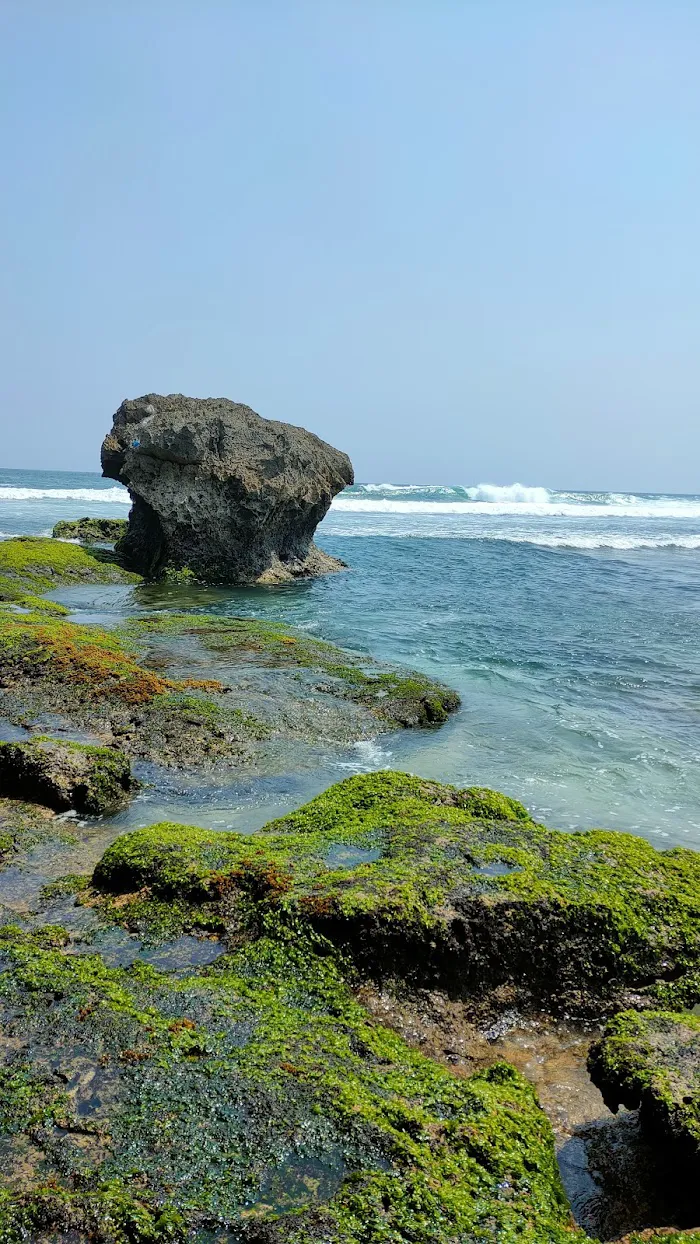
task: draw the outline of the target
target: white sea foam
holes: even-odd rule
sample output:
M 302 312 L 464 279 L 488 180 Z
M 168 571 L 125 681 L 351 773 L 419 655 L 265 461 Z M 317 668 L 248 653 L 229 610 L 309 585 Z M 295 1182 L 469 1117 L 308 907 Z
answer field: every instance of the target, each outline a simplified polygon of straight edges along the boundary
M 640 499 L 600 503 L 561 501 L 554 499 L 543 502 L 509 501 L 413 501 L 361 498 L 342 494 L 332 502 L 332 511 L 365 514 L 385 514 L 501 516 L 555 518 L 573 518 L 700 519 L 700 499 L 683 500 L 679 498 Z
M 75 488 L 59 489 L 21 488 L 0 486 L 0 502 L 33 501 L 49 500 L 54 501 L 80 501 L 88 503 L 125 504 L 130 505 L 130 497 L 127 489 L 117 486 L 103 489 Z
M 527 544 L 544 548 L 582 550 L 657 550 L 666 549 L 693 550 L 700 549 L 700 533 L 689 535 L 666 533 L 655 536 L 644 536 L 565 532 L 558 534 L 542 531 L 520 532 L 507 529 L 485 531 L 454 524 L 448 526 L 427 524 L 392 527 L 377 525 L 357 527 L 338 524 L 329 529 L 335 535 L 350 537 L 389 536 L 393 538 L 436 539 L 447 539 Z
M 461 495 L 467 490 L 451 486 L 422 484 L 409 484 L 399 485 L 391 483 L 367 483 L 354 485 L 352 490 L 356 492 L 377 493 L 383 492 L 398 493 L 431 493 L 437 495 Z
M 549 489 L 540 486 L 534 487 L 525 486 L 519 483 L 503 486 L 484 483 L 464 489 L 471 500 L 478 502 L 521 505 L 525 504 L 548 505 L 551 500 L 551 494 Z
M 501 536 L 489 536 L 488 539 L 500 539 L 515 543 L 527 543 L 550 548 L 566 548 L 587 550 L 604 549 L 624 550 L 683 549 L 693 550 L 700 549 L 700 534 L 687 536 L 666 534 L 655 537 L 638 537 L 631 535 L 607 535 L 603 536 L 576 534 L 551 535 L 534 533 L 530 535 L 521 535 L 505 534 Z

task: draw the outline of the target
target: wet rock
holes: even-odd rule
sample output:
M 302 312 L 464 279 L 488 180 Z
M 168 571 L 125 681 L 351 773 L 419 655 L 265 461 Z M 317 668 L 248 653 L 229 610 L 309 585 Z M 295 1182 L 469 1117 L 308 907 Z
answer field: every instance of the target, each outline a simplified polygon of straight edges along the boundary
M 700 1228 L 683 1231 L 678 1231 L 674 1228 L 651 1228 L 638 1232 L 634 1232 L 620 1240 L 617 1244 L 700 1244 Z
M 43 594 L 60 586 L 82 583 L 125 583 L 137 581 L 138 577 L 115 564 L 107 551 L 89 550 L 80 546 L 51 538 L 22 537 L 0 541 L 0 625 L 3 613 L 18 610 L 65 616 L 68 611 L 63 605 L 45 599 Z
M 684 999 L 691 1005 L 700 998 L 700 855 L 679 849 L 659 853 L 647 841 L 616 832 L 561 833 L 536 824 L 519 802 L 479 787 L 460 790 L 404 774 L 382 772 L 351 778 L 331 788 L 305 806 L 249 837 L 169 824 L 157 825 L 122 837 L 107 850 L 95 873 L 95 885 L 112 894 L 147 888 L 165 902 L 174 897 L 194 904 L 219 900 L 233 921 L 253 927 L 273 911 L 278 919 L 298 921 L 337 944 L 373 980 L 399 978 L 417 988 L 436 988 L 456 998 L 491 999 L 498 1012 L 520 1005 L 592 1015 L 632 1000 Z M 333 867 L 333 849 L 340 845 L 368 851 L 354 867 Z M 506 871 L 483 867 L 498 863 L 510 865 Z
M 55 811 L 42 805 L 0 797 L 0 868 L 6 866 L 18 852 L 25 850 L 46 839 L 55 840 Z
M 42 738 L 20 743 L 0 743 L 0 797 L 35 802 L 58 811 L 74 810 L 80 814 L 100 815 L 126 803 L 137 785 L 131 774 L 128 758 L 117 750 Z
M 551 1129 L 526 1080 L 503 1062 L 464 1080 L 406 1046 L 399 1037 L 372 1021 L 352 997 L 331 958 L 303 940 L 262 939 L 189 976 L 138 966 L 130 970 L 107 968 L 99 956 L 66 953 L 64 931 L 49 927 L 29 936 L 11 928 L 0 932 L 0 1009 L 3 1015 L 0 1073 L 0 1239 L 11 1241 L 68 1238 L 104 1244 L 227 1238 L 295 1244 L 378 1244 L 382 1241 L 446 1244 L 470 1240 L 577 1244 L 584 1236 L 572 1228 L 556 1165 Z M 26 1164 L 20 1192 L 12 1176 L 21 1160 Z
M 0 710 L 7 717 L 37 720 L 59 712 L 69 725 L 132 756 L 174 767 L 208 768 L 225 762 L 263 764 L 267 740 L 283 740 L 292 747 L 321 740 L 341 746 L 397 727 L 436 726 L 460 705 L 458 694 L 421 674 L 387 667 L 280 624 L 252 619 L 221 619 L 171 614 L 139 617 L 112 631 L 37 614 L 20 615 L 0 612 Z M 57 550 L 67 549 L 90 562 L 89 556 L 79 547 L 46 540 Z
M 113 543 L 120 539 L 126 534 L 127 526 L 127 519 L 97 518 L 85 517 L 77 520 L 61 521 L 55 524 L 52 533 L 53 538 L 65 540 L 77 540 L 89 544 L 102 542 Z
M 166 396 L 152 394 L 122 403 L 102 447 L 103 474 L 128 486 L 133 502 L 126 536 L 119 543 L 119 553 L 125 564 L 150 578 L 170 573 L 210 582 L 279 582 L 339 569 L 341 563 L 313 545 L 314 532 L 336 493 L 354 480 L 349 458 L 302 428 L 262 418 L 248 407 L 225 399 L 196 399 L 177 394 Z
M 639 1110 L 640 1122 L 646 1134 L 659 1144 L 673 1147 L 679 1156 L 692 1167 L 696 1181 L 700 1171 L 700 1016 L 688 1013 L 626 1011 L 609 1020 L 601 1040 L 592 1045 L 589 1056 L 589 1070 L 593 1081 L 600 1089 L 610 1109 L 616 1112 L 620 1105 Z M 697 1207 L 700 1216 L 700 1197 Z

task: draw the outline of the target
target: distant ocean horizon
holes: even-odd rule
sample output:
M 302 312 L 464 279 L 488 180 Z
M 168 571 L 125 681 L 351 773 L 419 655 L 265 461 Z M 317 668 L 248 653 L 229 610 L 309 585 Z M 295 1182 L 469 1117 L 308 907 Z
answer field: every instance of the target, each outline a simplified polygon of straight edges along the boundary
M 323 527 L 340 534 L 503 540 L 555 548 L 606 549 L 700 548 L 700 494 L 678 494 L 556 490 L 543 486 L 480 484 L 471 485 L 383 483 L 364 482 L 352 485 L 335 498 Z M 65 506 L 72 512 L 78 502 L 118 516 L 130 505 L 128 490 L 94 472 L 42 471 L 0 468 L 0 536 L 15 533 L 16 522 L 55 522 L 54 511 Z
M 521 798 L 545 823 L 565 829 L 596 825 L 641 832 L 659 845 L 700 843 L 700 495 L 560 491 L 540 485 L 473 483 L 464 485 L 373 482 L 355 484 L 337 497 L 317 533 L 319 543 L 348 563 L 349 572 L 275 589 L 168 589 L 164 606 L 281 618 L 341 644 L 426 671 L 460 690 L 464 709 L 438 732 L 408 732 L 361 745 L 343 772 L 393 766 L 458 784 L 486 784 Z M 56 520 L 86 515 L 127 517 L 128 491 L 95 473 L 0 470 L 0 536 L 49 534 Z M 76 589 L 60 593 L 80 619 L 116 620 L 120 612 L 153 606 L 153 589 Z M 307 794 L 344 774 L 324 772 L 311 779 Z

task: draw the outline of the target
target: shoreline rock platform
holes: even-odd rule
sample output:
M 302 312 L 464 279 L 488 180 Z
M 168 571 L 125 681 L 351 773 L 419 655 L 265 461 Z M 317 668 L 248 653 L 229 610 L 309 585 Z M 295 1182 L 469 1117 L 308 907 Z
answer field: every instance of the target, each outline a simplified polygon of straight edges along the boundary
M 556 1159 L 553 1128 L 526 1076 L 486 1049 L 516 1016 L 582 1017 L 597 1030 L 589 1066 L 611 1102 L 635 1106 L 653 1145 L 694 1138 L 698 1023 L 688 1010 L 700 1002 L 700 856 L 684 849 L 657 851 L 645 840 L 614 832 L 561 833 L 538 824 L 518 801 L 482 787 L 458 789 L 396 771 L 348 778 L 251 835 L 164 822 L 101 839 L 95 869 L 53 878 L 34 907 L 0 927 L 0 1240 L 6 1244 L 457 1244 L 581 1244 L 595 1237 L 573 1222 Z M 46 854 L 67 829 L 48 807 L 93 815 L 128 796 L 130 757 L 147 756 L 178 767 L 196 751 L 200 765 L 230 765 L 282 733 L 291 742 L 332 730 L 343 740 L 398 728 L 435 728 L 459 706 L 456 694 L 420 674 L 385 667 L 280 623 L 167 612 L 134 615 L 113 628 L 77 625 L 46 593 L 65 584 L 139 585 L 140 579 L 107 550 L 54 540 L 20 539 L 0 543 L 0 709 L 26 737 L 0 745 L 20 785 L 0 787 L 0 869 L 31 867 L 33 842 Z M 698 1244 L 692 1184 L 674 1219 L 621 1215 L 626 1244 Z M 479 1027 L 481 1066 L 452 1066 L 436 1036 L 439 1018 Z M 167 971 L 132 953 L 127 966 L 110 966 L 101 950 L 117 935 L 144 947 L 184 947 L 182 965 Z M 60 712 L 72 730 L 94 734 L 101 745 L 37 736 L 42 717 Z M 200 967 L 186 957 L 191 943 L 214 952 Z M 613 1182 L 625 1176 L 610 1145 Z

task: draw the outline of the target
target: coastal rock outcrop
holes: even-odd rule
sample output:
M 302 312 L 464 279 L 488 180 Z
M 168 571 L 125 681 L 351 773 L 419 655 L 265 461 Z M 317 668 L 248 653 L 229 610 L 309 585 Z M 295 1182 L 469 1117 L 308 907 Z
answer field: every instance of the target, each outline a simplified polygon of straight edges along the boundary
M 354 480 L 350 458 L 304 429 L 263 418 L 247 406 L 224 399 L 196 399 L 177 394 L 166 396 L 152 394 L 123 402 L 115 414 L 113 428 L 104 441 L 101 454 L 103 474 L 127 486 L 133 501 L 127 533 L 119 544 L 119 553 L 126 566 L 154 579 L 169 571 L 209 582 L 280 582 L 339 569 L 343 564 L 313 545 L 314 532 L 338 492 Z
M 253 837 L 166 823 L 125 834 L 109 847 L 94 873 L 94 885 L 107 895 L 149 892 L 160 901 L 216 905 L 221 895 L 231 911 L 234 893 L 242 904 L 257 896 L 248 916 L 253 926 L 270 909 L 336 944 L 361 972 L 379 983 L 402 977 L 411 987 L 442 991 L 450 997 L 492 1002 L 494 1008 L 543 1009 L 597 1016 L 616 1005 L 693 1005 L 700 1000 L 700 855 L 677 849 L 663 853 L 633 835 L 603 831 L 569 834 L 536 824 L 519 802 L 484 788 L 457 789 L 403 773 L 382 771 L 347 778 L 289 815 L 269 823 Z
M 97 815 L 114 810 L 127 802 L 138 784 L 132 777 L 128 758 L 117 750 L 43 738 L 20 743 L 0 742 L 0 796 L 35 802 L 60 812 L 74 810 L 80 814 Z
M 695 1178 L 700 1171 L 700 1016 L 691 1012 L 651 1011 L 644 1012 L 626 1011 L 618 1014 L 609 1021 L 600 1040 L 591 1046 L 588 1063 L 592 1080 L 600 1090 L 609 1108 L 616 1112 L 620 1105 L 640 1111 L 640 1123 L 650 1139 L 665 1147 L 674 1147 L 677 1156 L 690 1162 Z

